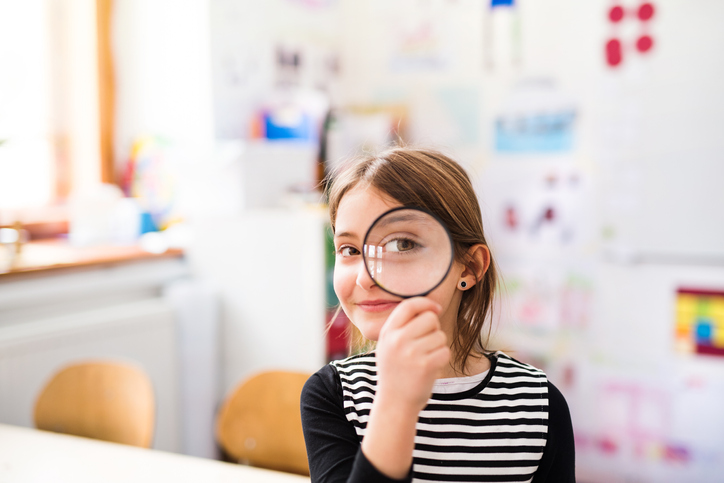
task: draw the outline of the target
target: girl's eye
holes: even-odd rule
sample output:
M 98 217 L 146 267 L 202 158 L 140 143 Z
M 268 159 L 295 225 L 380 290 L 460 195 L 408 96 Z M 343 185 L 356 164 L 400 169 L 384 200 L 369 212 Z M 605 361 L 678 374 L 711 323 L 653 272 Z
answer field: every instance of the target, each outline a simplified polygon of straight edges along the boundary
M 337 253 L 342 256 L 344 257 L 355 256 L 360 254 L 359 250 L 353 247 L 349 246 L 343 246 L 338 249 Z
M 415 241 L 405 238 L 398 238 L 400 239 L 395 239 L 385 244 L 386 250 L 389 252 L 406 252 L 414 249 L 418 247 L 418 245 Z

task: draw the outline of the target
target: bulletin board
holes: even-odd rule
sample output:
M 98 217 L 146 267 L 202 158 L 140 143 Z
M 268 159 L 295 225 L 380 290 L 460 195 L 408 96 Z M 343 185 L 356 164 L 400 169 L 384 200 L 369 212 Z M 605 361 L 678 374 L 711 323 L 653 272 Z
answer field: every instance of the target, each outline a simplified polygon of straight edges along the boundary
M 552 382 L 566 395 L 574 421 L 579 481 L 717 481 L 724 470 L 724 414 L 719 408 L 724 397 L 724 359 L 720 355 L 719 295 L 724 289 L 724 165 L 721 161 L 724 96 L 717 85 L 724 58 L 713 53 L 724 45 L 724 35 L 714 19 L 724 17 L 724 3 L 674 1 L 662 2 L 597 0 L 593 2 L 515 0 L 490 6 L 487 12 L 484 50 L 483 133 L 486 156 L 477 184 L 486 230 L 502 275 L 493 345 L 545 369 Z

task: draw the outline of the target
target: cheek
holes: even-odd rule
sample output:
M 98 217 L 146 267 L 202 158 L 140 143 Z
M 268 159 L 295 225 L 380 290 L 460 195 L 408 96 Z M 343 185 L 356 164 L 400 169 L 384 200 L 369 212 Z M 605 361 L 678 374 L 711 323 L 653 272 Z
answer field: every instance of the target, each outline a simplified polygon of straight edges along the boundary
M 335 267 L 333 277 L 333 285 L 335 293 L 341 304 L 344 306 L 354 290 L 355 282 L 354 274 L 352 272 L 351 268 L 338 263 Z
M 463 268 L 458 266 L 457 261 L 453 266 L 443 282 L 432 292 L 427 296 L 434 300 L 444 307 L 447 307 L 454 299 L 456 295 L 460 295 L 457 290 L 457 286 L 459 279 L 459 274 L 462 273 Z
M 450 287 L 447 283 L 436 288 L 434 291 L 426 296 L 439 304 L 444 308 L 448 307 L 453 300 L 455 293 L 455 286 Z

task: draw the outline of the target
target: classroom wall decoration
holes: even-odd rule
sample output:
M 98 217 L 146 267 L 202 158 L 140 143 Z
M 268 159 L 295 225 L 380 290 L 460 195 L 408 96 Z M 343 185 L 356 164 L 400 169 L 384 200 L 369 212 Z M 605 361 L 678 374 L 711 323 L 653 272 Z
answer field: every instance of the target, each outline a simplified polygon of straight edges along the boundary
M 494 136 L 495 142 L 495 150 L 500 153 L 550 153 L 570 151 L 574 147 L 575 125 L 577 114 L 573 100 L 562 91 L 554 80 L 545 78 L 530 78 L 521 80 L 510 94 L 495 122 Z
M 389 12 L 387 20 L 389 40 L 391 49 L 388 61 L 388 69 L 394 73 L 440 73 L 448 71 L 459 61 L 459 54 L 455 48 L 457 31 L 454 27 L 455 15 L 454 17 L 455 6 L 438 0 L 430 2 L 401 2 L 400 6 Z M 406 5 L 409 8 L 398 8 Z
M 720 482 L 724 469 L 724 412 L 719 409 L 724 398 L 723 358 L 696 353 L 696 319 L 716 318 L 723 307 L 724 279 L 720 268 L 607 263 L 596 266 L 593 306 L 590 325 L 571 344 L 575 351 L 572 360 L 577 375 L 574 386 L 565 393 L 573 414 L 576 442 L 576 466 L 581 469 L 579 481 L 603 482 L 618 481 L 657 482 Z M 682 306 L 686 309 L 688 319 L 682 328 L 677 329 L 676 310 Z M 684 352 L 673 353 L 675 330 L 684 337 Z M 689 286 L 680 280 L 692 280 Z M 679 304 L 679 295 L 686 304 Z
M 634 50 L 641 54 L 645 54 L 651 51 L 654 45 L 654 40 L 650 32 L 650 25 L 656 9 L 652 3 L 646 2 L 642 3 L 637 7 L 628 8 L 623 6 L 616 1 L 609 9 L 607 15 L 611 30 L 611 37 L 606 41 L 605 48 L 605 59 L 608 66 L 614 68 L 620 65 L 623 61 L 623 55 L 625 47 L 629 42 L 629 39 L 621 39 L 621 27 L 624 22 L 635 21 L 639 24 L 638 34 L 633 44 Z
M 579 380 L 586 390 L 567 394 L 569 402 L 575 401 L 573 420 L 577 422 L 576 435 L 576 464 L 606 478 L 594 477 L 589 481 L 694 482 L 719 482 L 724 463 L 721 428 L 724 421 L 722 411 L 712 411 L 711 401 L 721 400 L 724 389 L 715 371 L 687 368 L 674 364 L 663 367 L 660 372 L 640 371 L 632 367 L 624 374 L 614 362 L 590 361 L 580 366 Z M 627 475 L 619 479 L 613 475 Z
M 687 288 L 681 288 L 677 291 L 675 337 L 677 352 L 692 353 L 724 357 L 724 290 L 706 290 Z
M 126 196 L 133 197 L 139 204 L 144 215 L 141 229 L 142 233 L 166 228 L 176 221 L 180 221 L 181 217 L 175 208 L 178 188 L 178 170 L 174 165 L 175 155 L 173 143 L 167 139 L 157 136 L 143 136 L 134 141 L 123 175 L 122 186 Z
M 504 300 L 504 316 L 512 323 L 537 332 L 561 330 L 581 330 L 587 327 L 591 319 L 594 283 L 590 273 L 584 266 L 571 265 L 556 269 L 545 265 L 533 266 L 526 264 L 505 264 L 504 269 L 504 277 L 501 296 Z
M 520 171 L 521 163 L 500 163 L 488 169 L 478 181 L 476 188 L 483 202 L 484 218 L 497 255 L 513 259 L 566 261 L 583 253 L 593 236 L 594 227 L 590 218 L 584 215 L 591 203 L 592 189 L 590 178 L 581 169 L 568 165 L 549 165 L 534 157 L 526 161 L 525 172 Z

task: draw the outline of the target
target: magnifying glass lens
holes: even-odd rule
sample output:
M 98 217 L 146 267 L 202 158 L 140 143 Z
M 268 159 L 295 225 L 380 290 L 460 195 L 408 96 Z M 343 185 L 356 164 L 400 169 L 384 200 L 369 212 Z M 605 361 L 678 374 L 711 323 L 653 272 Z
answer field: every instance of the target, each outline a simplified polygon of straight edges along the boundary
M 451 265 L 453 254 L 453 245 L 447 230 L 441 222 L 431 214 L 416 208 L 393 209 L 378 218 L 368 231 L 364 243 L 364 258 L 367 271 L 376 284 L 388 292 L 405 298 L 427 294 L 445 278 Z

